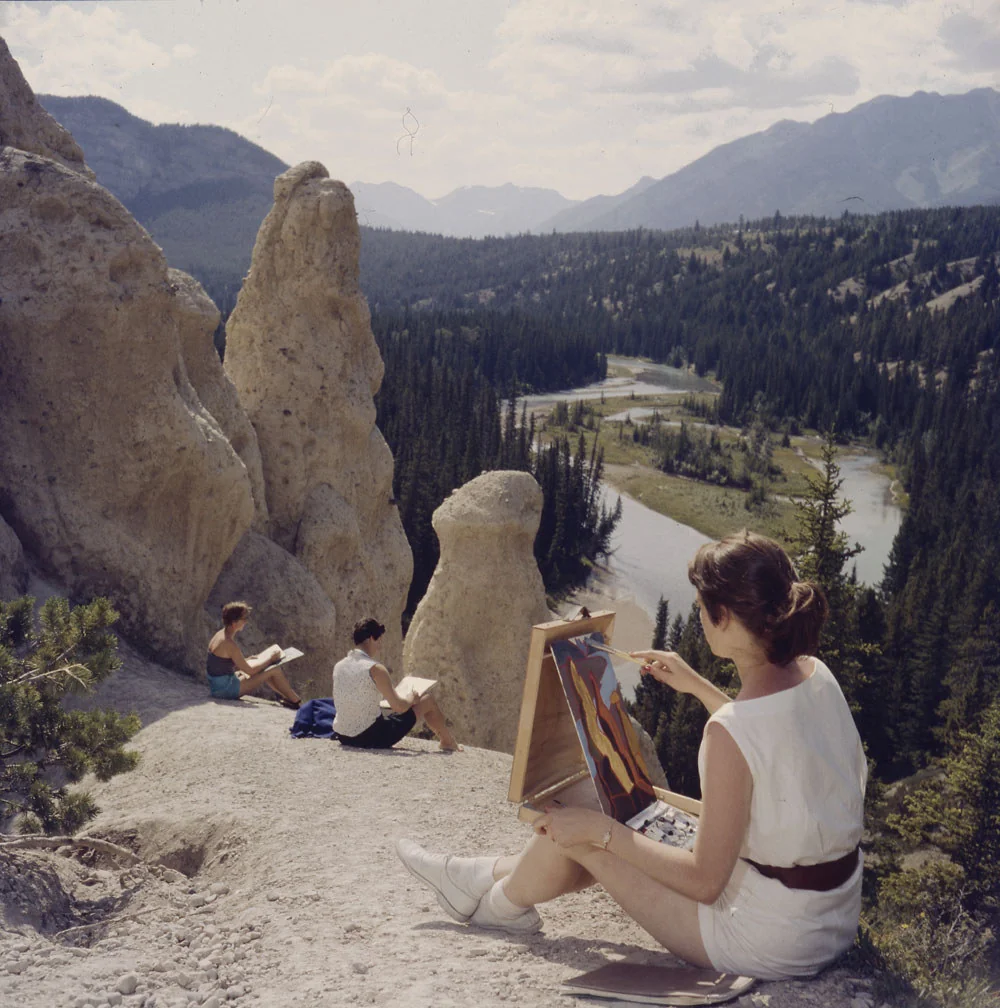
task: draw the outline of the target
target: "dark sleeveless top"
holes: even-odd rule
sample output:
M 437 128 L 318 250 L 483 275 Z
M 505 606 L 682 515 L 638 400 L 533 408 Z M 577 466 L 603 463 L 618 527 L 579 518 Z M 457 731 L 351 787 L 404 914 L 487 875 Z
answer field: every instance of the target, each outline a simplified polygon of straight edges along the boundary
M 234 675 L 236 667 L 232 659 L 223 657 L 215 654 L 210 651 L 207 653 L 206 670 L 208 675 L 217 677 L 222 676 Z

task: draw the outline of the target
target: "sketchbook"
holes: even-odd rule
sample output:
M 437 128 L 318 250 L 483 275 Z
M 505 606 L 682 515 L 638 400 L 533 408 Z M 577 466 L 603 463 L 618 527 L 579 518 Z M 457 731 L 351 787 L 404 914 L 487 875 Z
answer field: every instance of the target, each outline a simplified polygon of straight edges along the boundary
M 624 707 L 619 686 L 602 633 L 596 632 L 585 636 L 553 641 L 550 648 L 570 709 L 589 772 L 593 780 L 602 809 L 609 816 L 652 839 L 686 849 L 694 847 L 698 819 L 659 798 L 649 776 L 634 728 Z
M 420 698 L 437 686 L 438 681 L 414 676 L 405 675 L 395 688 L 398 695 L 405 698 L 410 693 L 415 692 Z M 391 709 L 388 700 L 382 699 L 379 706 L 386 709 Z
M 282 650 L 282 658 L 271 667 L 275 667 L 283 665 L 296 659 L 303 656 L 304 652 L 293 646 L 283 649 Z
M 678 1006 L 716 1004 L 731 1000 L 747 992 L 756 983 L 753 977 L 722 973 L 709 969 L 635 964 L 615 962 L 565 981 L 561 989 L 564 994 L 583 995 L 642 1003 Z

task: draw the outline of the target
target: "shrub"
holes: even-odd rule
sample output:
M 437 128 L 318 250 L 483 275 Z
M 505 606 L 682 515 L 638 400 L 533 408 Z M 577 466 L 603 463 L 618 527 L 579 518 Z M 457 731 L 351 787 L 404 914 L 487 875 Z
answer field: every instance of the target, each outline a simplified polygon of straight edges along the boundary
M 102 781 L 136 766 L 139 755 L 122 747 L 140 728 L 139 717 L 106 710 L 67 710 L 62 702 L 68 693 L 88 690 L 120 667 L 116 638 L 109 629 L 119 616 L 105 598 L 71 608 L 66 599 L 52 598 L 42 605 L 36 626 L 33 597 L 0 604 L 0 826 L 14 823 L 20 832 L 74 832 L 99 811 L 89 794 L 67 789 L 91 770 Z

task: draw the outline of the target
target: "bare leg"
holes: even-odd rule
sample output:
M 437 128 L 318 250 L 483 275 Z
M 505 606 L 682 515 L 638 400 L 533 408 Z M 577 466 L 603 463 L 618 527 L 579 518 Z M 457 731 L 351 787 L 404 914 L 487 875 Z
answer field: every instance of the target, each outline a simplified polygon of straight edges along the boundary
M 495 880 L 507 879 L 503 889 L 511 901 L 526 907 L 536 903 L 545 902 L 567 893 L 577 891 L 594 884 L 594 878 L 577 863 L 563 854 L 563 849 L 546 837 L 536 835 L 531 838 L 521 854 L 499 858 L 494 867 L 493 875 Z
M 449 751 L 457 751 L 461 749 L 454 735 L 448 726 L 444 715 L 432 697 L 425 697 L 414 705 L 413 709 L 415 714 L 423 720 L 439 739 L 441 749 Z
M 268 685 L 287 700 L 297 704 L 301 699 L 292 687 L 281 669 L 273 666 L 257 672 L 247 679 L 241 680 L 240 687 L 240 696 L 246 695 L 264 684 Z
M 520 906 L 528 907 L 596 882 L 601 884 L 626 913 L 664 947 L 694 965 L 711 967 L 700 933 L 697 903 L 671 890 L 615 855 L 599 849 L 583 846 L 568 848 L 561 847 L 546 837 L 535 836 L 529 843 L 506 876 L 504 892 L 510 901 Z M 497 873 L 508 869 L 509 859 L 502 857 L 494 870 L 495 877 L 505 877 Z

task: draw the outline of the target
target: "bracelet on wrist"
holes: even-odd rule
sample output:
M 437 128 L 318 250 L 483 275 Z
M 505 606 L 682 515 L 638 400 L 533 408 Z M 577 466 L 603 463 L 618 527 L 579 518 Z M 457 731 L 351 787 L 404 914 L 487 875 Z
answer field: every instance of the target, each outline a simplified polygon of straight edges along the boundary
M 603 836 L 601 841 L 597 846 L 604 851 L 608 850 L 612 837 L 613 829 L 612 825 L 609 824 Z

